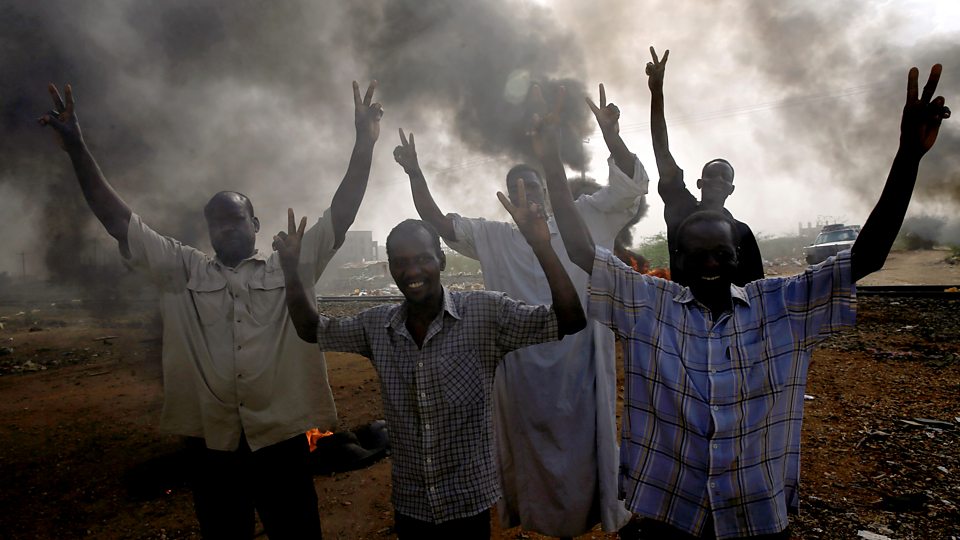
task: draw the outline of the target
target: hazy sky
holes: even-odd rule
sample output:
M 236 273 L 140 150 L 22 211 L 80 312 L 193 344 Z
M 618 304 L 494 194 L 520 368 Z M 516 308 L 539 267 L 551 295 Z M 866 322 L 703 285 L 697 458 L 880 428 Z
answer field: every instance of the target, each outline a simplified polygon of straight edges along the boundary
M 406 177 L 392 158 L 398 126 L 416 134 L 420 161 L 443 211 L 508 220 L 495 197 L 508 167 L 525 158 L 510 137 L 521 111 L 511 96 L 512 85 L 566 79 L 569 87 L 596 97 L 596 84 L 604 81 L 609 99 L 620 105 L 622 135 L 651 175 L 650 211 L 635 229 L 637 238 L 664 230 L 649 132 L 649 93 L 644 72 L 648 45 L 671 50 L 665 87 L 671 147 L 692 189 L 704 161 L 723 156 L 736 166 L 736 189 L 727 207 L 760 234 L 779 236 L 823 215 L 861 224 L 879 193 L 897 145 L 899 115 L 909 66 L 918 65 L 924 79 L 933 61 L 945 64 L 939 92 L 957 111 L 960 82 L 960 4 L 954 1 L 851 1 L 840 3 L 748 0 L 617 2 L 542 1 L 448 2 L 425 0 L 354 2 L 195 2 L 176 0 L 157 4 L 128 0 L 83 2 L 12 0 L 0 7 L 0 209 L 5 217 L 0 271 L 20 272 L 20 252 L 26 252 L 31 270 L 105 234 L 84 208 L 66 156 L 34 121 L 48 106 L 46 82 L 73 83 L 86 140 L 117 190 L 155 229 L 207 248 L 201 206 L 218 189 L 237 189 L 250 195 L 263 225 L 259 248 L 269 250 L 270 236 L 284 224 L 287 205 L 314 219 L 327 205 L 346 167 L 353 138 L 350 80 L 380 79 L 377 98 L 386 108 L 367 195 L 354 225 L 382 240 L 394 224 L 415 214 Z M 937 146 L 925 160 L 911 211 L 956 216 L 960 203 L 960 128 L 946 121 Z M 587 174 L 606 182 L 606 149 L 584 108 L 572 122 L 586 121 Z

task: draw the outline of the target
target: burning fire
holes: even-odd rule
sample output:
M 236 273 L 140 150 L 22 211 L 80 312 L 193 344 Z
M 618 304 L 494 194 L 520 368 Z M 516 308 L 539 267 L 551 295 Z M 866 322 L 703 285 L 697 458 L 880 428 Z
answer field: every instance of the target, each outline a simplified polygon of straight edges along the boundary
M 321 432 L 318 428 L 314 428 L 306 432 L 306 436 L 308 440 L 310 453 L 311 452 L 315 451 L 317 446 L 317 441 L 321 438 L 333 435 L 333 431 L 329 431 Z
M 637 272 L 668 280 L 670 280 L 670 273 L 669 268 L 655 268 L 651 269 L 648 261 L 642 256 L 622 246 L 617 245 L 614 250 L 615 254 L 621 261 L 630 266 Z

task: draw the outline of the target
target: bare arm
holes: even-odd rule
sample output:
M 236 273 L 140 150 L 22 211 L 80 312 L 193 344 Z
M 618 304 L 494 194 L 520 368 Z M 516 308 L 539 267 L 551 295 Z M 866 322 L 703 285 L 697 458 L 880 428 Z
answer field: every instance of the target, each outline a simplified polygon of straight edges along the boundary
M 599 88 L 599 94 L 600 102 L 599 106 L 588 97 L 586 99 L 587 104 L 595 116 L 606 144 L 618 168 L 630 178 L 634 177 L 636 157 L 628 148 L 619 134 L 619 124 L 620 110 L 614 103 L 607 103 L 604 85 L 600 83 Z
M 918 100 L 918 69 L 913 67 L 909 72 L 907 98 L 902 114 L 900 144 L 879 200 L 866 221 L 852 249 L 851 264 L 853 279 L 858 280 L 875 271 L 881 269 L 901 227 L 916 182 L 920 160 L 935 143 L 942 120 L 951 116 L 941 95 L 932 100 L 943 68 L 937 63 L 932 69 L 922 94 Z
M 55 85 L 50 84 L 48 88 L 54 103 L 54 109 L 39 119 L 40 124 L 53 128 L 61 148 L 67 152 L 71 160 L 82 192 L 89 207 L 111 236 L 117 239 L 123 252 L 128 252 L 127 235 L 129 221 L 132 211 L 107 181 L 97 163 L 84 142 L 75 111 L 75 104 L 71 86 L 66 84 L 65 91 L 66 102 L 62 99 Z
M 534 203 L 527 204 L 524 183 L 518 179 L 517 184 L 518 206 L 514 206 L 502 192 L 498 192 L 498 197 L 503 205 L 511 215 L 536 256 L 543 270 L 551 290 L 552 308 L 557 316 L 559 335 L 571 335 L 586 327 L 586 319 L 578 294 L 560 260 L 553 249 L 550 240 L 550 233 L 542 207 Z
M 652 61 L 647 63 L 646 70 L 648 77 L 648 85 L 651 92 L 651 133 L 654 152 L 660 178 L 658 189 L 663 194 L 665 183 L 682 181 L 681 171 L 669 149 L 669 143 L 665 118 L 664 105 L 663 83 L 666 63 L 669 56 L 669 50 L 665 51 L 663 58 L 659 60 L 654 48 L 650 46 Z
M 559 143 L 559 110 L 563 100 L 558 98 L 556 108 L 542 119 L 535 117 L 531 131 L 533 152 L 540 158 L 543 167 L 549 195 L 555 218 L 568 255 L 573 262 L 589 274 L 592 273 L 593 262 L 595 255 L 595 246 L 589 231 L 574 204 L 560 156 Z M 539 85 L 532 88 L 532 99 L 539 102 L 539 107 L 546 108 Z
M 296 224 L 293 209 L 288 209 L 288 231 L 286 235 L 278 235 L 274 237 L 274 247 L 278 252 L 282 269 L 284 274 L 286 302 L 290 316 L 299 337 L 305 341 L 311 343 L 317 343 L 317 330 L 319 319 L 315 300 L 309 297 L 298 272 L 301 241 L 303 237 L 306 225 L 306 218 L 302 217 L 298 228 Z
M 439 208 L 431 194 L 422 171 L 419 165 L 416 152 L 414 134 L 410 132 L 409 141 L 401 128 L 399 132 L 401 144 L 394 149 L 394 158 L 403 168 L 410 180 L 411 189 L 416 209 L 421 218 L 432 225 L 443 238 L 448 241 L 455 241 L 456 237 L 452 219 L 446 216 Z
M 366 190 L 371 166 L 373 149 L 379 135 L 379 123 L 383 113 L 382 104 L 371 102 L 378 81 L 372 81 L 361 100 L 357 81 L 353 81 L 353 88 L 355 111 L 356 140 L 346 174 L 335 193 L 331 203 L 331 216 L 335 238 L 334 248 L 340 248 L 345 238 L 345 233 L 353 223 Z

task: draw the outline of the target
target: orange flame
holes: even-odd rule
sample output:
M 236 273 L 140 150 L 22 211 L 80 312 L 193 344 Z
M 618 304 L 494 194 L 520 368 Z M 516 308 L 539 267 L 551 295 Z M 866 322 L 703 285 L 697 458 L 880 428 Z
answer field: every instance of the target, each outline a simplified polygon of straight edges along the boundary
M 312 452 L 316 450 L 317 445 L 317 441 L 322 438 L 333 435 L 333 431 L 329 431 L 321 432 L 318 428 L 314 428 L 307 431 L 306 434 L 309 446 L 309 451 Z

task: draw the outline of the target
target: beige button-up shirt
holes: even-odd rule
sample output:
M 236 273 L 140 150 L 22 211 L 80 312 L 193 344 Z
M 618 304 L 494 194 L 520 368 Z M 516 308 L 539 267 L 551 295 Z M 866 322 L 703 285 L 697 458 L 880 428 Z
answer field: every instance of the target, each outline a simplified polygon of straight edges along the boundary
M 314 345 L 300 340 L 286 310 L 283 274 L 276 251 L 267 256 L 258 253 L 231 268 L 204 253 L 153 231 L 135 213 L 130 219 L 128 232 L 129 264 L 146 273 L 159 287 L 163 328 L 164 405 L 160 429 L 170 433 L 204 438 L 209 449 L 229 451 L 237 449 L 243 432 L 252 451 L 280 442 L 314 427 L 329 429 L 337 423 L 336 410 L 328 382 L 324 357 Z M 299 271 L 312 296 L 314 284 L 335 252 L 330 209 L 303 236 Z

